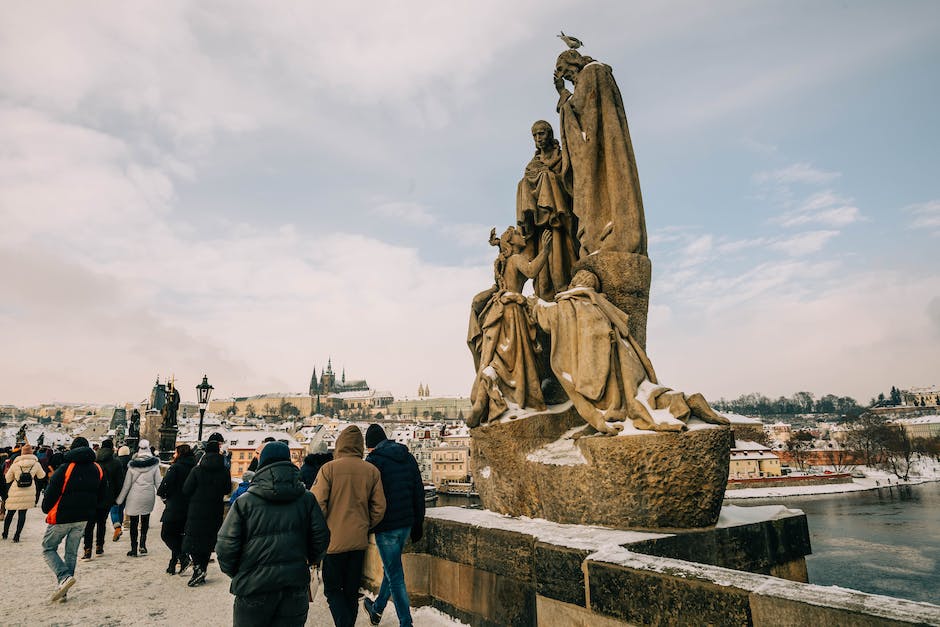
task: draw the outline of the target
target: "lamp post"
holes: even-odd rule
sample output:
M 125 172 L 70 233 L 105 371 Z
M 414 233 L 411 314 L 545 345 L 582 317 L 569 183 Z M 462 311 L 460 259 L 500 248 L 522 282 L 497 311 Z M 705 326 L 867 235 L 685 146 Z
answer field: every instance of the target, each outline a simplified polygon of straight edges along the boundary
M 204 417 L 213 386 L 208 383 L 206 374 L 204 376 L 202 382 L 196 386 L 200 416 L 197 442 L 202 442 L 203 430 L 203 423 Z

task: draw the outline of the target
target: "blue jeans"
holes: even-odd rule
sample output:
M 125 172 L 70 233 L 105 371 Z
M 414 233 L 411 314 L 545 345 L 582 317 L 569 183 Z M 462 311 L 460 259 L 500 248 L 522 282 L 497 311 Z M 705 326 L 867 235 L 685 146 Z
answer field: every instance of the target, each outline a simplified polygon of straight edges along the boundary
M 400 625 L 409 627 L 413 624 L 410 609 L 410 603 L 405 584 L 403 568 L 401 560 L 402 551 L 410 535 L 410 527 L 375 533 L 375 540 L 383 565 L 383 578 L 380 589 L 373 608 L 375 612 L 382 613 L 391 597 L 398 616 Z
M 58 582 L 62 582 L 66 577 L 74 575 L 78 552 L 84 533 L 86 521 L 48 525 L 42 541 L 43 556 L 51 570 L 55 573 Z M 65 542 L 64 561 L 59 555 L 57 551 L 64 538 Z
M 124 504 L 120 505 L 113 505 L 110 510 L 110 517 L 113 527 L 122 526 L 124 515 Z

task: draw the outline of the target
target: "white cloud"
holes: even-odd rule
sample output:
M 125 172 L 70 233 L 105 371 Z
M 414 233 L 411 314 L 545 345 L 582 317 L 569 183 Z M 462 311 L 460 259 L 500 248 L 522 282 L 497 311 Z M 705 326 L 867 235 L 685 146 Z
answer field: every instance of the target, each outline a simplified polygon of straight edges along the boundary
M 825 245 L 830 240 L 838 235 L 840 231 L 832 230 L 818 230 L 798 234 L 775 242 L 770 247 L 791 256 L 801 256 L 820 251 Z
M 751 390 L 774 396 L 805 389 L 820 393 L 849 394 L 864 404 L 875 392 L 895 383 L 900 385 L 921 381 L 936 361 L 936 340 L 940 335 L 936 310 L 932 318 L 923 294 L 940 294 L 939 277 L 886 271 L 846 273 L 843 269 L 829 280 L 817 281 L 813 268 L 795 263 L 786 282 L 774 284 L 770 279 L 771 268 L 762 269 L 769 282 L 758 298 L 738 299 L 729 304 L 726 291 L 715 291 L 710 298 L 717 304 L 712 308 L 707 301 L 692 303 L 671 299 L 672 318 L 662 322 L 651 315 L 647 347 L 662 382 L 686 391 L 702 391 L 708 398 L 734 397 Z M 787 288 L 787 283 L 804 283 L 802 292 Z
M 804 184 L 820 184 L 832 181 L 840 176 L 839 172 L 825 171 L 815 168 L 809 163 L 793 163 L 785 168 L 769 171 L 760 172 L 754 175 L 754 180 L 759 183 L 791 184 L 795 183 Z
M 786 227 L 801 226 L 809 224 L 818 224 L 835 227 L 843 227 L 859 221 L 863 219 L 860 211 L 857 207 L 848 205 L 839 207 L 822 210 L 814 213 L 792 213 L 781 217 L 779 221 L 781 225 Z
M 403 222 L 414 226 L 425 227 L 432 225 L 436 222 L 436 218 L 423 205 L 413 202 L 388 202 L 376 206 L 372 211 L 375 215 Z
M 913 217 L 908 226 L 911 229 L 930 231 L 934 235 L 940 235 L 940 200 L 935 200 L 908 206 L 904 210 L 910 213 Z

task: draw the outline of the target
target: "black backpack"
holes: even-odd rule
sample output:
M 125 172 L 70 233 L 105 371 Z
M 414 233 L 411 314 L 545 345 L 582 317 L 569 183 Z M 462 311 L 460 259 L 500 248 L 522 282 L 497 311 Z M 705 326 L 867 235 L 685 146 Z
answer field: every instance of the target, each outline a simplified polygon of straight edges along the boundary
M 31 465 L 29 470 L 21 470 L 21 474 L 17 481 L 17 486 L 20 488 L 30 488 L 33 484 L 33 477 L 31 471 L 33 467 Z

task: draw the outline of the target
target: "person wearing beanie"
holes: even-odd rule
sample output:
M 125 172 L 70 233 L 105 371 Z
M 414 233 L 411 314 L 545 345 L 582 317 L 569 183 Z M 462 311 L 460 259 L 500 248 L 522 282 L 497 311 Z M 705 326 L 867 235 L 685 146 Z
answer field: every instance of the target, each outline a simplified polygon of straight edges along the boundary
M 378 625 L 390 598 L 393 602 L 400 626 L 409 626 L 413 625 L 401 558 L 403 549 L 408 539 L 417 542 L 423 534 L 423 525 L 425 510 L 423 482 L 417 461 L 405 446 L 388 439 L 382 427 L 376 423 L 367 428 L 366 445 L 369 450 L 366 460 L 379 470 L 387 506 L 383 520 L 371 529 L 375 535 L 375 541 L 383 566 L 383 576 L 379 592 L 374 601 L 366 597 L 362 601 L 373 625 Z
M 354 625 L 358 611 L 358 595 L 369 531 L 381 521 L 385 513 L 386 505 L 380 474 L 377 468 L 363 459 L 364 445 L 362 433 L 356 425 L 350 425 L 337 437 L 334 459 L 321 468 L 311 490 L 316 497 L 330 530 L 330 543 L 323 561 L 323 587 L 335 625 L 339 626 Z
M 300 470 L 301 478 L 307 490 L 311 488 L 321 467 L 333 459 L 333 454 L 329 452 L 321 453 L 308 454 L 305 458 Z
M 263 440 L 260 446 L 256 450 L 247 470 L 256 471 L 260 460 L 260 454 L 264 447 L 270 442 L 275 441 L 275 437 L 267 436 Z
M 261 451 L 257 470 L 246 493 L 235 501 L 218 534 L 216 549 L 219 565 L 222 571 L 232 578 L 230 592 L 236 596 L 233 608 L 233 625 L 248 626 L 273 624 L 303 626 L 306 622 L 309 607 L 308 590 L 311 575 L 310 566 L 319 564 L 329 543 L 329 532 L 316 498 L 301 484 L 299 469 L 291 462 L 289 447 L 281 443 L 268 443 Z M 242 478 L 248 478 L 250 470 Z
M 220 452 L 220 442 L 214 439 L 206 443 L 205 452 L 188 476 L 183 486 L 183 493 L 189 498 L 182 551 L 190 556 L 193 566 L 193 573 L 188 583 L 191 588 L 201 585 L 206 581 L 206 572 L 211 554 L 215 546 L 217 533 L 222 523 L 225 503 L 224 498 L 232 489 L 230 473 Z
M 182 548 L 189 503 L 189 499 L 182 490 L 189 475 L 196 464 L 196 459 L 190 446 L 186 444 L 178 444 L 172 462 L 157 491 L 157 495 L 163 500 L 165 505 L 161 520 L 161 538 L 172 553 L 166 572 L 171 575 L 176 574 L 177 564 L 181 575 L 188 567 L 191 561 Z
M 91 559 L 93 536 L 95 541 L 95 552 L 98 556 L 103 554 L 108 514 L 115 504 L 123 486 L 125 472 L 123 466 L 114 454 L 113 440 L 105 439 L 96 455 L 96 462 L 102 470 L 109 486 L 106 501 L 98 504 L 94 518 L 89 520 L 84 531 L 84 550 L 83 559 Z
M 96 457 L 85 438 L 79 436 L 73 442 L 68 452 L 64 454 L 63 462 L 52 475 L 43 496 L 42 507 L 48 524 L 42 543 L 44 560 L 57 577 L 57 586 L 51 598 L 53 602 L 64 600 L 69 590 L 75 583 L 75 570 L 79 548 L 87 521 L 93 518 L 98 504 L 107 499 L 108 483 L 103 471 L 95 462 Z M 65 544 L 63 557 L 58 554 L 58 547 L 64 540 Z
M 135 557 L 149 553 L 146 544 L 149 527 L 150 515 L 155 507 L 156 493 L 161 481 L 161 476 L 158 457 L 152 455 L 149 441 L 144 439 L 139 442 L 137 454 L 130 460 L 122 489 L 117 500 L 117 504 L 123 504 L 130 519 L 130 531 L 131 547 L 126 556 Z
M 13 538 L 13 543 L 18 543 L 24 526 L 28 510 L 34 508 L 36 504 L 35 485 L 46 476 L 45 472 L 33 451 L 29 443 L 22 445 L 20 455 L 11 463 L 3 478 L 8 485 L 8 493 L 5 501 L 6 511 L 3 523 L 2 539 L 6 540 L 14 517 L 18 520 Z

